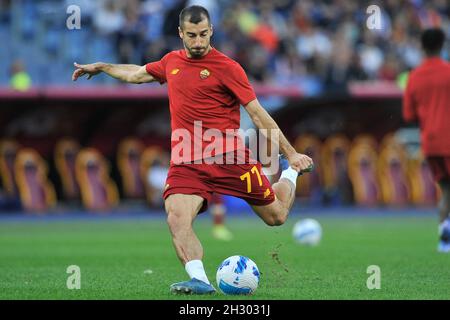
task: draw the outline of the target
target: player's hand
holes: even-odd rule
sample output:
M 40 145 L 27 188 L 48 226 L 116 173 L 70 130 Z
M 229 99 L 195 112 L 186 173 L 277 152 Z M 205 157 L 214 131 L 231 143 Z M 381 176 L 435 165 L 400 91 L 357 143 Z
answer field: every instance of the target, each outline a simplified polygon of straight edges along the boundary
M 72 79 L 74 81 L 75 81 L 80 77 L 86 74 L 88 75 L 87 79 L 89 80 L 89 79 L 95 75 L 96 75 L 101 72 L 100 67 L 100 63 L 96 63 L 84 65 L 81 65 L 75 62 L 74 65 L 77 69 L 73 72 Z
M 288 157 L 287 158 L 291 167 L 298 172 L 302 170 L 304 170 L 313 165 L 313 161 L 309 156 L 302 154 L 298 153 L 294 153 L 294 154 Z

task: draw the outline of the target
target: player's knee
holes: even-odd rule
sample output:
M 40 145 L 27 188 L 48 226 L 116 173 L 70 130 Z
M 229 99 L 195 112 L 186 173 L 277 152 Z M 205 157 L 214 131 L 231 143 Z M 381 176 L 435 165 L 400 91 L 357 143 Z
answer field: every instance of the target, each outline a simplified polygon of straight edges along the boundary
M 275 225 L 275 226 L 279 226 L 282 225 L 286 222 L 287 218 L 287 214 L 282 213 L 284 214 L 280 215 L 279 215 L 274 219 Z
M 272 226 L 278 226 L 282 225 L 286 222 L 287 218 L 287 214 L 284 213 L 286 212 L 274 212 L 274 213 L 264 220 L 267 225 Z
M 180 228 L 189 223 L 190 222 L 186 220 L 186 216 L 182 214 L 183 213 L 179 210 L 168 208 L 167 209 L 167 222 L 171 230 L 179 229 Z

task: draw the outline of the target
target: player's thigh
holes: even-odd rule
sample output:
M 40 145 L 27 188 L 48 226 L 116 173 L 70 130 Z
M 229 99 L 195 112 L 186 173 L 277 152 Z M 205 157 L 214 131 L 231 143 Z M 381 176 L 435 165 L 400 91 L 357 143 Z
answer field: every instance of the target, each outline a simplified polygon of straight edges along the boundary
M 193 220 L 197 215 L 202 207 L 204 200 L 201 196 L 189 194 L 171 194 L 166 198 L 164 203 L 166 212 L 169 215 L 174 215 L 183 218 Z
M 187 199 L 190 213 L 193 209 L 197 213 L 196 208 L 192 209 L 192 205 L 196 206 L 199 200 L 202 204 L 200 209 L 200 213 L 206 211 L 212 195 L 213 190 L 208 181 L 208 172 L 204 165 L 175 165 L 170 167 L 166 181 L 165 189 L 163 193 L 163 197 L 169 208 L 173 214 L 174 210 L 178 212 L 183 209 L 188 210 L 182 206 L 185 196 L 196 196 L 194 197 L 188 197 Z M 170 196 L 172 199 L 166 202 L 169 198 Z M 177 199 L 182 198 L 181 202 Z M 176 198 L 172 196 L 177 195 Z
M 241 198 L 249 204 L 258 215 L 269 225 L 278 224 L 282 223 L 281 218 L 285 212 L 281 203 L 276 197 L 270 183 L 264 174 L 261 169 L 261 165 L 259 162 L 255 164 L 231 165 L 219 165 L 214 167 L 214 184 L 215 190 L 219 193 Z
M 217 165 L 213 167 L 213 175 L 212 173 L 214 189 L 216 193 L 237 197 L 243 199 L 252 206 L 265 206 L 270 204 L 276 199 L 270 183 L 264 174 L 261 169 L 261 165 L 259 162 L 255 164 L 243 164 Z

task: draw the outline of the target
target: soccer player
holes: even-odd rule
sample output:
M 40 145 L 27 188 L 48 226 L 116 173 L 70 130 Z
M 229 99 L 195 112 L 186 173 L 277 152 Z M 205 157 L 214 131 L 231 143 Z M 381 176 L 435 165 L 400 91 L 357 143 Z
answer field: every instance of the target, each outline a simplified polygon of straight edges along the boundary
M 421 132 L 421 148 L 429 164 L 435 180 L 439 185 L 442 191 L 442 198 L 439 206 L 440 216 L 438 252 L 450 252 L 450 124 L 450 65 L 439 57 L 445 40 L 445 33 L 440 28 L 432 28 L 424 31 L 421 36 L 421 42 L 425 57 L 421 65 L 411 72 L 408 81 L 403 100 L 403 116 L 406 121 L 418 121 Z
M 210 294 L 216 291 L 209 281 L 202 262 L 203 248 L 192 227 L 193 221 L 199 213 L 205 211 L 214 192 L 239 197 L 248 202 L 254 211 L 267 225 L 274 226 L 282 225 L 286 220 L 295 198 L 295 188 L 298 175 L 311 170 L 313 163 L 311 158 L 296 151 L 280 131 L 277 124 L 259 103 L 243 69 L 239 64 L 211 46 L 210 39 L 213 33 L 208 10 L 199 6 L 191 6 L 182 10 L 179 16 L 179 34 L 185 49 L 170 52 L 159 61 L 149 63 L 143 66 L 131 65 L 116 65 L 99 62 L 85 65 L 75 64 L 76 69 L 72 76 L 73 81 L 84 75 L 88 75 L 88 79 L 101 72 L 128 83 L 167 82 L 171 117 L 172 141 L 172 160 L 163 195 L 168 224 L 177 255 L 191 279 L 171 285 L 170 291 L 174 293 Z M 240 126 L 240 105 L 244 106 L 257 128 L 262 129 L 275 130 L 279 133 L 277 141 L 273 141 L 279 148 L 284 157 L 280 158 L 282 170 L 280 180 L 272 186 L 262 172 L 260 162 L 250 163 L 248 150 L 245 146 L 245 164 L 238 163 L 237 151 L 241 151 L 238 136 L 234 137 L 231 152 L 219 152 L 219 156 L 231 157 L 233 164 L 207 163 L 197 163 L 199 146 L 202 155 L 207 151 L 208 141 L 196 142 L 196 125 L 201 121 L 203 131 L 214 128 L 224 135 L 231 129 L 237 130 Z M 187 135 L 194 136 L 194 146 L 190 152 L 183 149 L 178 157 L 178 146 Z
M 232 240 L 233 236 L 230 230 L 226 227 L 225 222 L 225 218 L 226 208 L 223 202 L 223 197 L 220 195 L 215 193 L 212 197 L 211 202 L 211 206 L 210 210 L 213 220 L 213 226 L 212 233 L 214 237 L 219 240 L 228 241 Z

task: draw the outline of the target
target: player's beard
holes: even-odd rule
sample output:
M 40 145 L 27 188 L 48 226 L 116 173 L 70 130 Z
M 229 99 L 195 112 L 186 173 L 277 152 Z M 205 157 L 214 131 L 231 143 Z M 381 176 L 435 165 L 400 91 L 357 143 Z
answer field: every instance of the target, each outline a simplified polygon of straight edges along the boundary
M 209 47 L 210 42 L 204 47 L 198 47 L 190 48 L 183 40 L 185 48 L 187 49 L 189 53 L 192 58 L 201 58 L 207 51 Z M 197 49 L 203 49 L 201 50 L 195 50 Z

